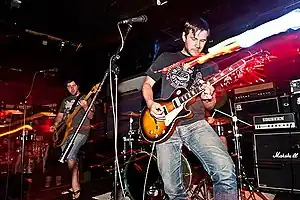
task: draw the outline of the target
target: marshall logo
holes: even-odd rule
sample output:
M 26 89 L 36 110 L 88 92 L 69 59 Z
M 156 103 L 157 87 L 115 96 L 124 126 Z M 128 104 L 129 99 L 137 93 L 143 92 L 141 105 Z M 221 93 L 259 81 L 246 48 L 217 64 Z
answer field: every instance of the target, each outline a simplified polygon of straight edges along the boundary
M 299 155 L 299 153 L 295 153 L 291 154 L 289 153 L 283 153 L 279 151 L 277 151 L 272 157 L 276 159 L 277 157 L 277 159 L 281 159 L 290 158 L 297 159 Z
M 284 116 L 280 117 L 274 117 L 262 118 L 263 123 L 264 122 L 277 121 L 284 121 Z

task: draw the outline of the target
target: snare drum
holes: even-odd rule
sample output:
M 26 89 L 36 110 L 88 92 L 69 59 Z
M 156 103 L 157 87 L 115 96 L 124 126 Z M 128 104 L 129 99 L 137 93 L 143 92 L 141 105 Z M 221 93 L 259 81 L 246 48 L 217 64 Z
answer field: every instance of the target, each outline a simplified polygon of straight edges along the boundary
M 150 153 L 142 151 L 131 156 L 127 163 L 125 167 L 124 179 L 125 183 L 125 188 L 128 195 L 131 200 L 139 200 L 143 199 L 143 194 L 144 184 L 146 176 L 148 163 L 150 158 Z M 145 190 L 145 199 L 149 199 L 155 197 L 164 195 L 163 184 L 162 179 L 159 173 L 157 165 L 157 161 L 156 156 L 153 155 L 149 166 L 147 178 L 147 182 Z M 183 184 L 187 192 L 189 188 L 191 183 L 192 177 L 191 169 L 186 157 L 182 154 L 182 176 Z

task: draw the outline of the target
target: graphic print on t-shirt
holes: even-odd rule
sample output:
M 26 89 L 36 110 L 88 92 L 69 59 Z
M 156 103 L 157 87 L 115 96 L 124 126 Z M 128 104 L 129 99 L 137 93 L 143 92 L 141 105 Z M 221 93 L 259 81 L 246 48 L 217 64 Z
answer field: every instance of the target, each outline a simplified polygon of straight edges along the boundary
M 70 111 L 75 101 L 75 99 L 73 99 L 69 101 L 67 99 L 65 102 L 65 108 L 64 112 L 65 114 L 69 114 Z
M 197 86 L 198 84 L 199 86 L 199 81 L 202 80 L 202 73 L 200 72 L 193 73 L 195 72 L 191 69 L 186 69 L 182 67 L 177 67 L 172 69 L 166 74 L 166 80 L 169 80 L 171 86 L 175 88 L 181 87 L 188 88 L 192 88 Z
M 190 87 L 189 88 L 190 90 L 195 88 L 199 86 L 200 86 L 200 80 L 203 80 L 203 76 L 201 72 L 196 72 L 196 74 L 194 76 L 193 81 Z

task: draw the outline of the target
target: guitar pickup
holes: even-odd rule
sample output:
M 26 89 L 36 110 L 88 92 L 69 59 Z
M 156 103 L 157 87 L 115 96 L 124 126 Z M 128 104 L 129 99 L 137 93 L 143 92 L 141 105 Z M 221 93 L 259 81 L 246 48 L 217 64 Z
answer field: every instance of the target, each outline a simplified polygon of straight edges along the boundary
M 163 111 L 166 116 L 168 114 L 168 110 L 167 110 L 166 106 L 163 106 Z
M 181 104 L 178 97 L 176 97 L 176 98 L 172 100 L 172 102 L 175 108 L 177 108 L 181 106 Z

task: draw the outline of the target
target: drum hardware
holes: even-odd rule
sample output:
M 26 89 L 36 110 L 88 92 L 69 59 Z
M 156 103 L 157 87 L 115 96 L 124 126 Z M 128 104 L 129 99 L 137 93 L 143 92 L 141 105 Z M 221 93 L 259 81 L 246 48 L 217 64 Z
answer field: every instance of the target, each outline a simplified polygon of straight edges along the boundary
M 242 193 L 243 187 L 247 187 L 249 189 L 250 195 L 248 199 L 252 198 L 250 199 L 255 200 L 255 195 L 255 194 L 262 198 L 264 200 L 268 200 L 261 192 L 257 191 L 255 187 L 252 185 L 248 179 L 244 169 L 241 162 L 242 156 L 241 157 L 241 152 L 240 139 L 242 136 L 239 132 L 238 125 L 237 127 L 237 122 L 240 122 L 248 126 L 252 126 L 252 125 L 242 120 L 238 119 L 236 115 L 234 114 L 232 106 L 231 99 L 229 99 L 229 106 L 231 114 L 231 115 L 228 114 L 217 109 L 214 109 L 214 115 L 216 111 L 228 117 L 230 117 L 233 123 L 232 125 L 233 127 L 232 131 L 234 136 L 234 140 L 235 152 L 237 162 L 236 167 L 236 172 L 238 188 L 238 199 L 241 200 L 246 200 L 246 198 L 244 193 Z
M 214 114 L 213 115 L 213 116 L 208 119 L 208 123 L 212 126 L 219 136 L 223 136 L 225 135 L 224 132 L 224 125 L 232 123 L 230 122 L 232 121 L 228 118 L 227 117 L 213 118 Z
M 205 177 L 200 180 L 199 184 L 194 187 L 191 188 L 189 192 L 190 194 L 190 198 L 194 200 L 209 200 L 213 199 L 212 196 L 209 191 L 208 186 L 208 177 Z
M 130 152 L 130 156 L 132 155 L 133 149 L 133 144 L 134 138 L 131 137 L 134 135 L 135 135 L 135 133 L 132 127 L 133 120 L 133 116 L 135 115 L 131 114 L 134 112 L 130 112 L 132 113 L 128 114 L 129 118 L 129 130 L 127 134 L 129 136 L 128 139 L 125 135 L 123 138 L 123 149 L 122 153 L 124 157 L 124 162 L 126 162 L 127 156 L 126 158 L 127 154 L 126 154 L 127 152 L 127 141 L 129 144 Z
M 163 199 L 165 195 L 163 187 L 163 182 L 159 173 L 157 164 L 157 160 L 156 156 L 148 152 L 144 151 L 140 151 L 134 153 L 128 160 L 125 165 L 124 172 L 124 180 L 126 196 L 127 196 L 132 200 L 140 200 L 152 198 L 158 199 L 156 198 Z M 181 158 L 182 164 L 181 169 L 182 167 L 182 178 L 184 187 L 187 192 L 190 187 L 192 179 L 192 173 L 190 165 L 186 157 L 182 153 Z M 141 187 L 142 184 L 145 187 Z

